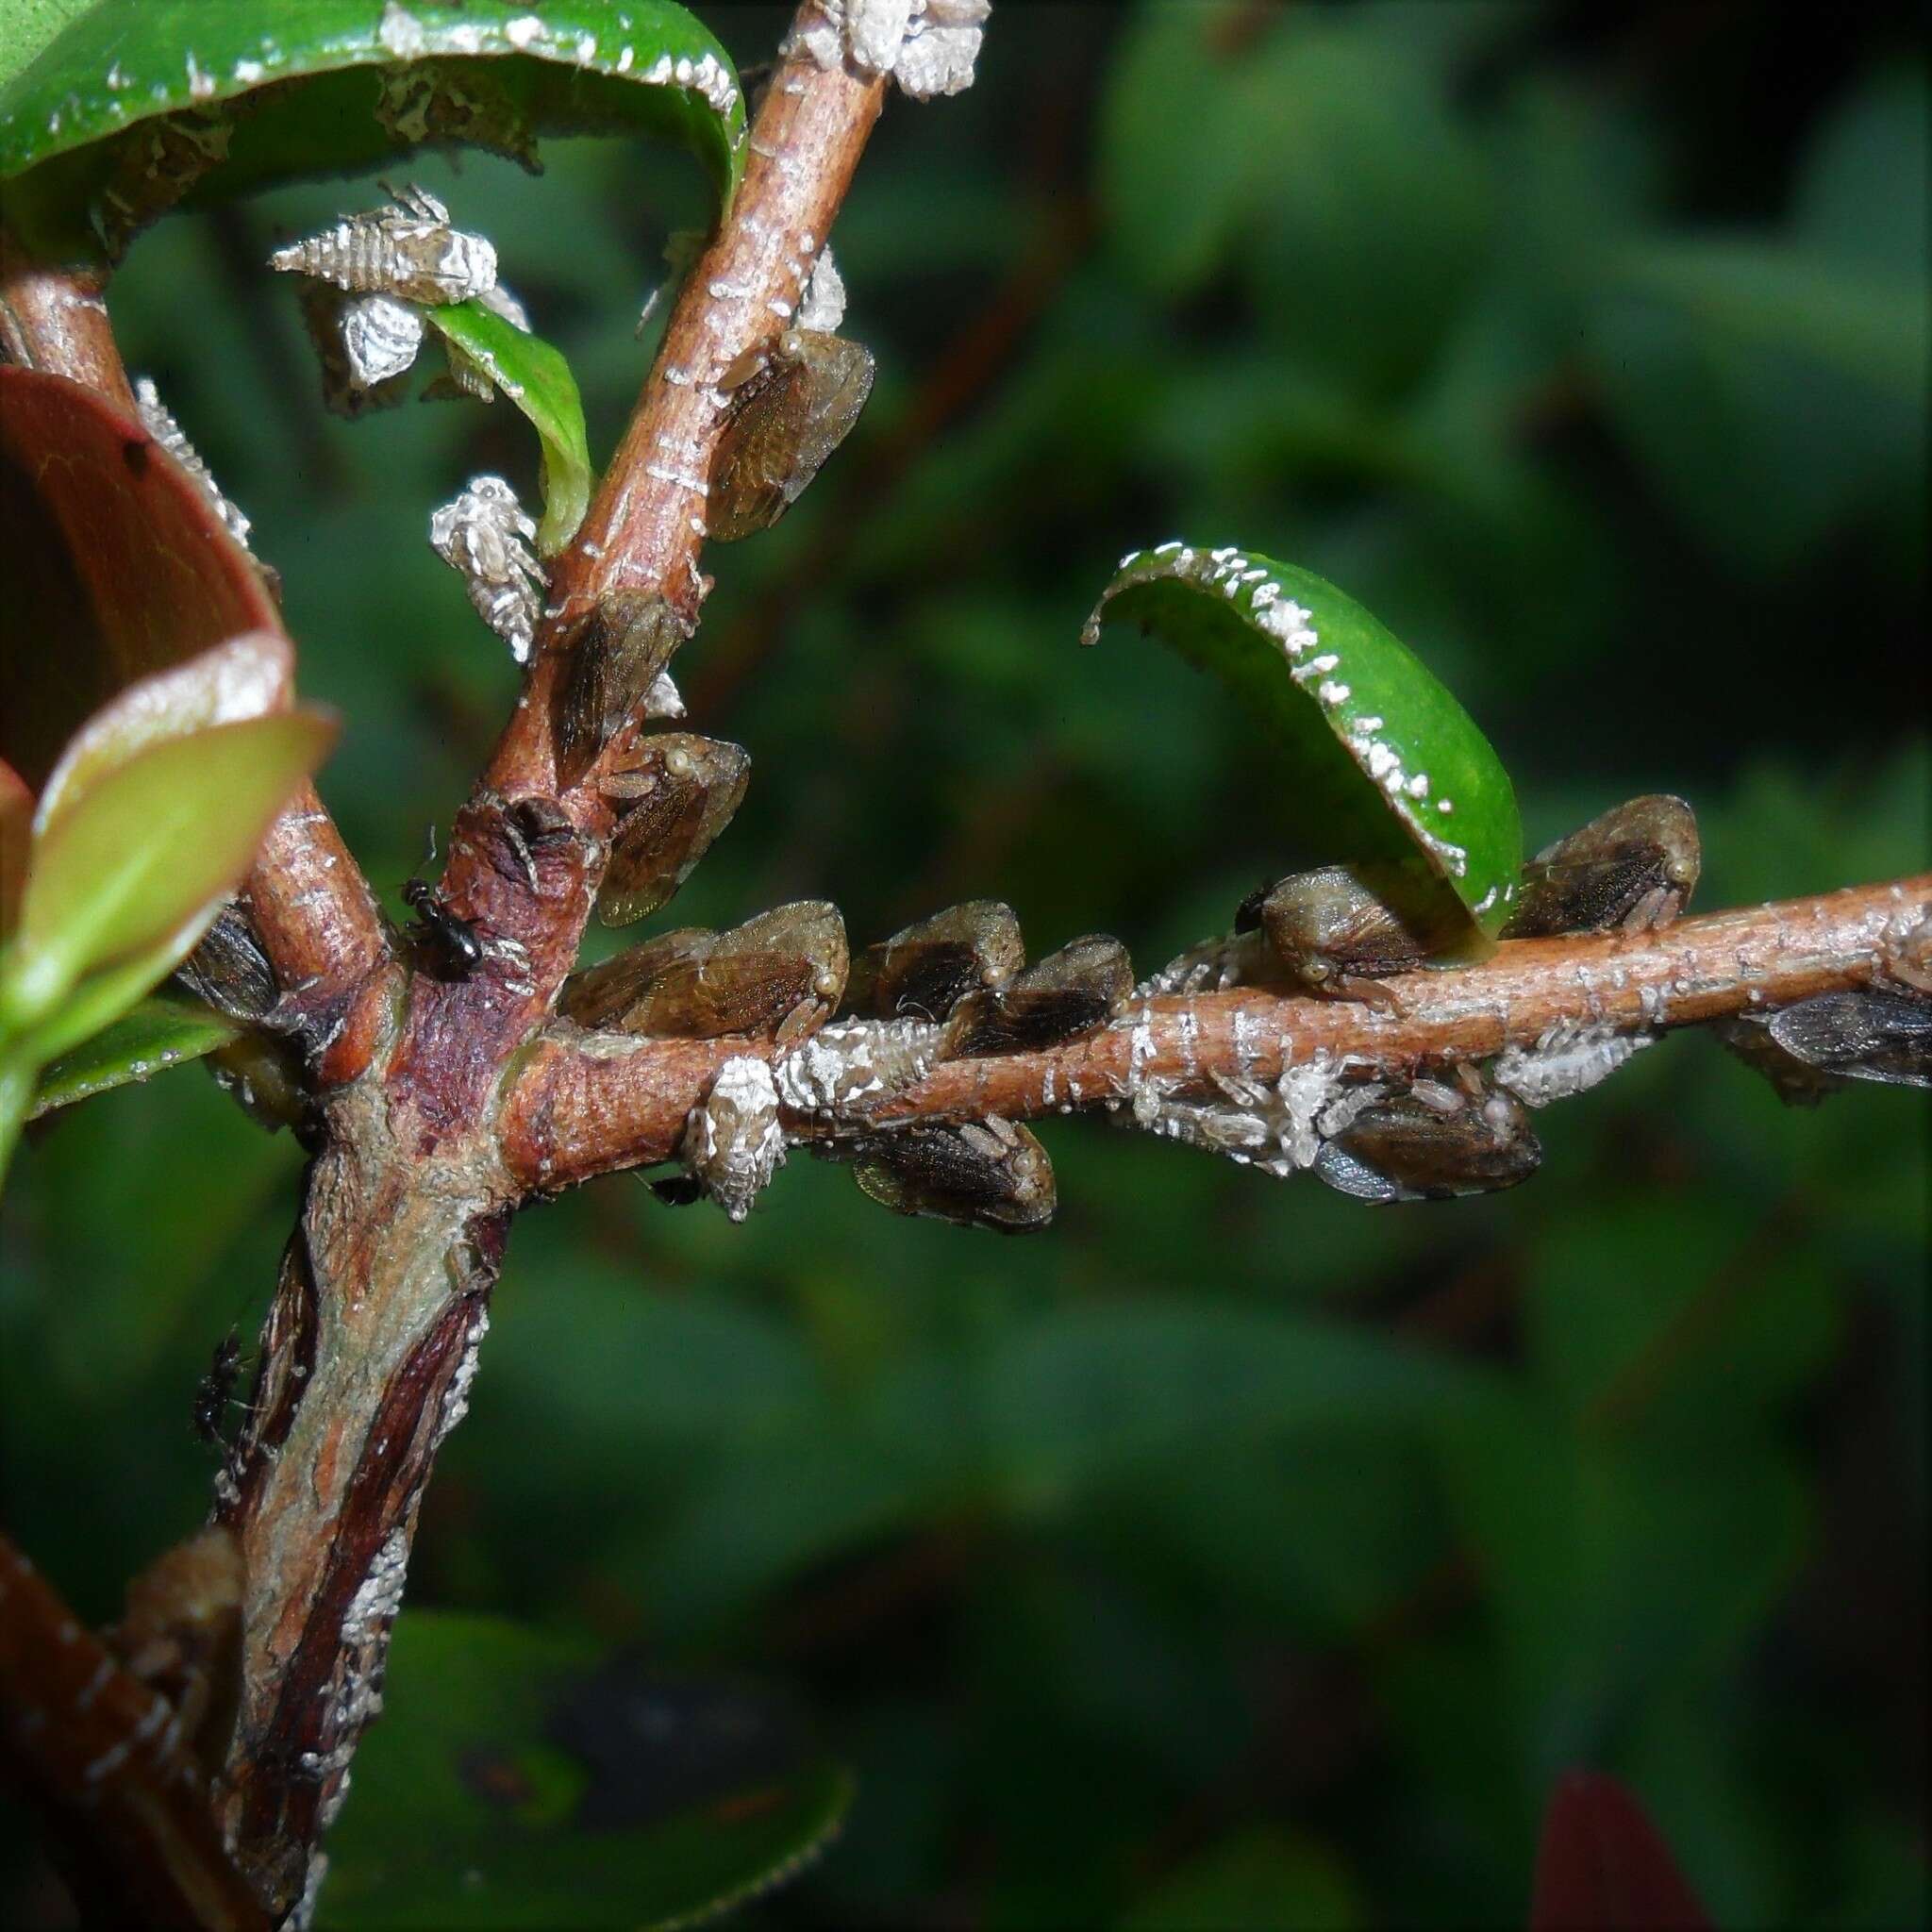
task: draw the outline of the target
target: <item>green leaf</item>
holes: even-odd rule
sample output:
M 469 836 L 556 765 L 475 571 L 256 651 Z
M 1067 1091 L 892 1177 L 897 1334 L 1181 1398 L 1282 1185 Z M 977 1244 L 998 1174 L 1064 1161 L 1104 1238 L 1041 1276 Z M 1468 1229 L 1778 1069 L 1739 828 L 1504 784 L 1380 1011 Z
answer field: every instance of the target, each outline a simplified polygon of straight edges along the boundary
M 1092 643 L 1108 621 L 1130 620 L 1155 631 L 1196 666 L 1213 671 L 1274 731 L 1290 762 L 1297 798 L 1340 820 L 1338 858 L 1403 865 L 1437 894 L 1446 886 L 1473 925 L 1469 952 L 1500 928 L 1515 897 L 1523 840 L 1513 788 L 1492 748 L 1445 687 L 1395 638 L 1356 602 L 1314 574 L 1229 547 L 1206 552 L 1174 541 L 1126 557 L 1089 620 L 1082 641 Z
M 662 1679 L 578 1642 L 489 1619 L 412 1611 L 398 1624 L 387 1670 L 384 1716 L 358 1755 L 354 1792 L 329 1844 L 331 1871 L 320 1903 L 324 1927 L 626 1927 L 688 1924 L 770 1890 L 817 1857 L 838 1830 L 852 1796 L 849 1774 L 812 1753 L 801 1724 L 781 1706 L 742 1688 Z
M 59 33 L 73 18 L 97 5 L 98 0 L 0 0 L 0 87 L 5 87 L 32 61 L 43 46 Z
M 453 354 L 473 362 L 528 419 L 540 436 L 544 506 L 536 548 L 546 558 L 558 555 L 575 532 L 588 505 L 591 476 L 583 408 L 575 380 L 562 354 L 551 343 L 516 326 L 475 300 L 426 308 L 425 319 L 444 335 Z
M 36 1087 L 28 1119 L 131 1082 L 144 1081 L 154 1073 L 204 1057 L 235 1040 L 241 1027 L 198 1001 L 164 995 L 147 999 L 82 1044 L 43 1068 Z
M 1122 1932 L 1194 1932 L 1212 1925 L 1219 1932 L 1342 1932 L 1362 1923 L 1363 1913 L 1346 1874 L 1330 1852 L 1314 1840 L 1271 1828 L 1252 1828 L 1233 1834 L 1169 1874 L 1120 1922 Z
M 258 630 L 213 647 L 179 665 L 137 680 L 115 695 L 85 723 L 70 742 L 42 789 L 35 815 L 35 829 L 40 835 L 107 774 L 158 741 L 267 713 L 286 702 L 292 682 L 293 654 L 290 641 L 276 631 Z
M 0 92 L 0 170 L 12 217 L 41 250 L 83 247 L 91 225 L 114 254 L 139 226 L 181 200 L 200 204 L 301 176 L 376 166 L 423 142 L 484 146 L 533 164 L 539 134 L 652 132 L 695 150 L 726 203 L 742 171 L 744 119 L 741 90 L 725 49 L 694 16 L 666 0 L 303 0 L 299 7 L 264 8 L 259 0 L 108 0 L 71 22 Z
M 39 1020 L 83 974 L 158 947 L 156 979 L 185 956 L 218 899 L 244 871 L 275 811 L 320 762 L 335 734 L 334 723 L 318 712 L 301 711 L 250 719 L 160 741 L 101 775 L 68 805 L 35 842 L 9 972 L 0 976 L 1 1002 L 19 1020 Z

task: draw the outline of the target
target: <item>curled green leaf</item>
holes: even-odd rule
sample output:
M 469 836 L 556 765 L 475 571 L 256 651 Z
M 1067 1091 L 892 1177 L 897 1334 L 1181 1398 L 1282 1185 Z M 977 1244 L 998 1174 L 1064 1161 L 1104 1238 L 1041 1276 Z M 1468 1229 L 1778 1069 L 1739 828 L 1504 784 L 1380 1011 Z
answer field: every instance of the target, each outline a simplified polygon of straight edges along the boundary
M 540 556 L 556 557 L 573 536 L 588 506 L 591 475 L 583 407 L 575 378 L 562 354 L 548 341 L 518 327 L 476 299 L 427 308 L 426 320 L 443 335 L 454 359 L 459 358 L 509 399 L 529 420 L 541 439 L 543 506 L 536 544 Z
M 30 1023 L 49 1011 L 82 975 L 138 958 L 157 981 L 190 950 L 225 893 L 244 872 L 275 811 L 320 763 L 336 733 L 332 719 L 306 709 L 252 718 L 159 741 L 98 774 L 50 823 L 36 841 L 0 999 L 16 1022 Z M 131 986 L 124 1006 L 146 989 Z
M 287 704 L 292 681 L 293 651 L 287 638 L 272 630 L 257 630 L 213 647 L 182 663 L 135 680 L 92 715 L 71 741 L 42 789 L 33 821 L 39 835 L 107 773 L 158 741 L 262 714 Z
M 302 5 L 267 8 L 256 0 L 103 0 L 66 25 L 0 90 L 0 172 L 11 218 L 42 249 L 84 246 L 91 229 L 114 255 L 144 223 L 178 203 L 205 203 L 297 177 L 376 166 L 421 143 L 479 145 L 533 165 L 539 135 L 647 131 L 686 144 L 702 158 L 726 203 L 742 171 L 745 124 L 741 87 L 724 47 L 688 9 L 663 0 L 302 0 Z
M 158 1071 L 195 1060 L 231 1042 L 242 1030 L 239 1024 L 195 1000 L 162 995 L 144 1000 L 90 1039 L 43 1067 L 35 1089 L 29 1119 L 132 1082 L 143 1081 Z
M 1126 557 L 1090 618 L 1082 641 L 1093 643 L 1107 621 L 1139 621 L 1200 667 L 1216 673 L 1274 728 L 1290 761 L 1299 801 L 1325 816 L 1345 844 L 1335 857 L 1401 866 L 1427 891 L 1451 893 L 1466 917 L 1470 943 L 1450 956 L 1481 950 L 1506 921 L 1516 894 L 1522 858 L 1521 826 L 1512 786 L 1495 753 L 1461 706 L 1416 657 L 1359 605 L 1315 575 L 1232 546 L 1203 551 L 1175 541 Z

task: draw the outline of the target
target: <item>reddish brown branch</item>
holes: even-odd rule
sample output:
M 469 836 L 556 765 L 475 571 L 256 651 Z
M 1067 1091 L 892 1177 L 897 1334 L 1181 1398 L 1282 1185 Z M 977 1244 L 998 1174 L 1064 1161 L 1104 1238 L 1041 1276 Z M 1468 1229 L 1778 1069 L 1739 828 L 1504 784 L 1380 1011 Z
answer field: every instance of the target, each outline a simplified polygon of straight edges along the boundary
M 134 398 L 114 339 L 103 297 L 104 276 L 81 270 L 46 266 L 29 257 L 4 226 L 0 225 L 0 358 L 27 367 L 63 375 L 97 391 L 129 414 L 134 413 Z
M 344 1026 L 349 1003 L 387 958 L 387 942 L 376 906 L 361 874 L 312 789 L 306 786 L 274 825 L 245 884 L 256 924 L 283 985 L 331 1044 L 324 1076 L 345 1079 L 366 1059 L 367 1023 Z M 86 271 L 49 267 L 36 262 L 0 227 L 0 346 L 7 359 L 77 381 L 105 399 L 125 423 L 128 438 L 152 453 L 159 448 L 139 424 L 136 405 L 103 302 L 101 278 Z M 246 628 L 282 629 L 281 613 L 258 570 L 242 550 L 216 533 L 202 561 L 211 621 Z M 163 456 L 163 473 L 172 473 L 195 520 L 209 516 L 199 491 Z M 122 596 L 145 594 L 146 584 L 132 581 L 112 588 Z
M 9 1541 L 0 1535 L 0 1764 L 48 1824 L 90 1922 L 250 1931 L 269 1923 L 225 1852 L 199 1773 L 186 1748 L 174 1707 L 120 1665 Z
M 1659 932 L 1509 942 L 1486 963 L 1461 971 L 1412 973 L 1385 982 L 1400 1008 L 1244 990 L 1149 999 L 1106 1028 L 1044 1052 L 944 1062 L 918 1083 L 874 1104 L 866 1121 L 1021 1119 L 1124 1100 L 1136 1081 L 1159 1080 L 1177 1097 L 1212 1097 L 1216 1074 L 1269 1080 L 1323 1054 L 1393 1073 L 1532 1045 L 1566 1021 L 1630 1033 L 1711 1021 L 1869 982 L 1932 917 L 1931 874 L 1682 921 Z M 762 1042 L 641 1041 L 625 1047 L 560 1028 L 526 1062 L 503 1113 L 503 1153 L 523 1186 L 553 1190 L 618 1168 L 670 1158 L 689 1113 L 725 1057 L 774 1051 Z M 807 1138 L 823 1126 L 791 1119 L 787 1131 Z
M 553 574 L 550 620 L 541 634 L 525 694 L 493 754 L 485 783 L 506 795 L 553 789 L 550 715 L 561 659 L 554 646 L 600 598 L 614 591 L 659 591 L 694 625 L 708 585 L 698 572 L 709 466 L 724 417 L 712 384 L 739 358 L 784 328 L 824 243 L 884 97 L 887 82 L 820 68 L 802 51 L 777 64 L 751 132 L 749 162 L 728 221 L 685 283 L 655 366 L 574 544 Z
M 728 364 L 781 328 L 827 234 L 885 89 L 801 60 L 780 63 L 751 135 L 752 160 L 725 226 L 687 283 L 630 425 L 574 546 L 556 565 L 552 610 L 524 698 L 456 826 L 441 891 L 445 909 L 482 939 L 483 958 L 453 966 L 424 946 L 403 998 L 392 1007 L 380 975 L 346 1013 L 339 1048 L 369 1070 L 327 1099 L 326 1130 L 263 1341 L 261 1380 L 221 1492 L 220 1519 L 238 1540 L 246 1575 L 240 1716 L 219 1783 L 220 1814 L 258 1893 L 279 1915 L 295 1908 L 320 1870 L 312 1855 L 347 1784 L 350 1759 L 375 1708 L 423 1492 L 443 1435 L 461 1415 L 518 1187 L 498 1153 L 498 1096 L 571 966 L 597 884 L 610 816 L 590 773 L 556 803 L 550 703 L 572 625 L 610 591 L 658 590 L 692 621 L 706 587 L 697 573 L 704 492 L 721 407 L 709 385 Z M 277 874 L 296 892 L 325 890 L 325 879 L 277 854 Z M 336 962 L 317 957 L 309 968 L 330 981 Z

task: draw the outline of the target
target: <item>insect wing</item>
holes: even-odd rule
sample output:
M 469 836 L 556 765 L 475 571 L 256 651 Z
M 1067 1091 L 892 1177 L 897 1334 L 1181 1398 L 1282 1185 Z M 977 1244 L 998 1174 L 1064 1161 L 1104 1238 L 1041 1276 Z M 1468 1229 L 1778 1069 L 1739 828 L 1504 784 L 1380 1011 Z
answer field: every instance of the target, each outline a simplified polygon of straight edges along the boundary
M 1079 938 L 1020 974 L 1005 989 L 985 989 L 959 1001 L 949 1025 L 946 1058 L 985 1056 L 1041 1049 L 1104 1024 L 1124 1005 L 1132 989 L 1132 964 L 1120 941 L 1100 934 Z
M 706 928 L 683 928 L 669 932 L 568 977 L 559 995 L 559 1012 L 581 1026 L 641 1033 L 652 1029 L 633 1022 L 634 1012 L 647 1005 L 658 988 L 679 974 L 694 975 L 696 964 L 717 936 Z
M 613 834 L 609 859 L 597 900 L 599 916 L 608 926 L 625 925 L 658 909 L 673 896 L 733 817 L 748 784 L 750 758 L 741 746 L 691 734 L 670 733 L 642 741 L 638 765 L 605 781 L 606 793 L 636 798 Z
M 564 989 L 560 1010 L 580 1024 L 661 1038 L 714 1038 L 741 1034 L 790 1039 L 824 1018 L 842 991 L 846 963 L 843 924 L 836 909 L 824 901 L 784 906 L 721 935 L 692 928 L 674 932 L 573 976 Z
M 870 947 L 854 963 L 846 1002 L 852 1010 L 882 1018 L 909 1017 L 942 1020 L 967 993 L 1006 985 L 1024 967 L 1024 941 L 1012 908 L 997 901 L 974 901 L 954 907 L 913 924 Z
M 1448 1112 L 1405 1093 L 1369 1108 L 1320 1149 L 1313 1171 L 1329 1186 L 1357 1198 L 1383 1203 L 1452 1198 L 1504 1190 L 1526 1180 L 1541 1162 L 1541 1148 L 1522 1104 L 1509 1095 L 1492 1092 Z
M 1319 987 L 1338 974 L 1373 976 L 1402 971 L 1425 961 L 1432 948 L 1429 935 L 1410 923 L 1383 888 L 1385 881 L 1372 884 L 1348 867 L 1335 866 L 1290 875 L 1268 890 L 1257 905 L 1253 894 L 1237 916 L 1237 931 L 1243 914 L 1257 918 L 1284 971 L 1296 982 Z
M 1056 1207 L 1056 1189 L 1051 1162 L 1042 1144 L 1025 1127 L 993 1118 L 981 1124 L 916 1127 L 867 1141 L 855 1164 L 855 1180 L 868 1196 L 895 1212 L 1011 1232 L 1028 1232 L 1047 1225 Z
M 1773 1014 L 1766 1024 L 1778 1046 L 1809 1067 L 1845 1077 L 1918 1087 L 1932 1087 L 1932 999 L 1877 990 L 1854 990 L 1818 996 Z
M 874 364 L 871 353 L 859 343 L 824 332 L 794 329 L 786 333 L 761 373 L 740 385 L 713 457 L 707 520 L 713 541 L 733 541 L 774 525 L 801 494 L 856 423 L 873 386 Z
M 262 1018 L 274 1008 L 279 993 L 275 973 L 244 915 L 236 907 L 226 907 L 176 971 L 176 977 L 191 991 L 228 1018 L 252 1022 Z
M 706 999 L 715 1002 L 719 1016 L 734 1023 L 718 1028 L 723 1032 L 751 1032 L 791 1041 L 816 1027 L 835 1010 L 843 991 L 850 963 L 842 915 L 827 901 L 803 901 L 777 908 L 722 936 L 706 967 Z
M 661 593 L 620 591 L 608 594 L 577 626 L 558 703 L 556 753 L 559 785 L 575 785 L 631 718 L 641 713 L 657 678 L 689 632 L 686 624 Z
M 1526 938 L 1612 929 L 1628 924 L 1660 925 L 1675 916 L 1693 891 L 1701 867 L 1701 844 L 1693 810 L 1684 800 L 1666 794 L 1646 794 L 1612 808 L 1574 833 L 1547 847 L 1524 867 L 1517 908 L 1503 931 L 1505 938 Z

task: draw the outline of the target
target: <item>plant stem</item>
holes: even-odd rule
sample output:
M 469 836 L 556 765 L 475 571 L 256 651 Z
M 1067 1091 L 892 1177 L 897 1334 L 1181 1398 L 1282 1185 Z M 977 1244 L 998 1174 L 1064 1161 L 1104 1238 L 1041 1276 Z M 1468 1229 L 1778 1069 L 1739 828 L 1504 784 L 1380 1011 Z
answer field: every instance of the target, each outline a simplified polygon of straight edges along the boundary
M 787 1119 L 787 1133 L 802 1140 L 873 1124 L 1029 1117 L 1120 1105 L 1150 1079 L 1178 1098 L 1212 1098 L 1223 1077 L 1269 1081 L 1322 1055 L 1391 1075 L 1535 1044 L 1551 1029 L 1567 1024 L 1629 1035 L 1707 1022 L 1863 984 L 1932 944 L 1932 874 L 1813 897 L 1683 920 L 1659 931 L 1506 942 L 1490 961 L 1464 970 L 1412 973 L 1383 982 L 1398 1008 L 1248 990 L 1158 997 L 1136 1004 L 1110 1025 L 1043 1051 L 940 1063 L 919 1083 L 869 1101 L 841 1120 Z M 725 1057 L 776 1054 L 767 1042 L 641 1040 L 629 1050 L 585 1052 L 570 1030 L 558 1028 L 525 1063 L 504 1110 L 503 1155 L 520 1183 L 551 1191 L 614 1169 L 671 1158 L 690 1114 Z

